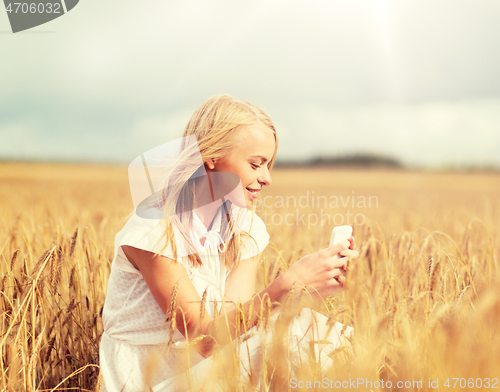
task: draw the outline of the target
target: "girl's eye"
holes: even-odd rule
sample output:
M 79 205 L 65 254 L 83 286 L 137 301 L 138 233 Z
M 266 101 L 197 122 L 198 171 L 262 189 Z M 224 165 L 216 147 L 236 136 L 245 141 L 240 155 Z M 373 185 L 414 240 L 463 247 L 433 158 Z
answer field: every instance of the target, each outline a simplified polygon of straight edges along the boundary
M 256 168 L 254 169 L 260 168 L 260 165 L 255 164 L 251 164 L 253 168 Z

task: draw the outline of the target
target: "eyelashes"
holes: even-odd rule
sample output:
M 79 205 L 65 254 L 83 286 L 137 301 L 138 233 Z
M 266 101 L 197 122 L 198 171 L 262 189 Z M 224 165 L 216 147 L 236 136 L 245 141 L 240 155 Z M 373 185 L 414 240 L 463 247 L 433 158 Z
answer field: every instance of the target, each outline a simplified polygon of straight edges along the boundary
M 255 164 L 251 164 L 251 166 L 255 169 L 257 169 L 261 167 L 260 165 Z

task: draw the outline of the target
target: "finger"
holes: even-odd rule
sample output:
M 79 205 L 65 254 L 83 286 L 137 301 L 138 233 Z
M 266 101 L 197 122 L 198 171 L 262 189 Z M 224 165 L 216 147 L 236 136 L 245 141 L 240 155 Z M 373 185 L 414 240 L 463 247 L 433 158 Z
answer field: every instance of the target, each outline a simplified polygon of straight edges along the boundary
M 333 278 L 337 278 L 339 276 L 343 275 L 344 272 L 342 268 L 337 268 L 333 270 L 331 275 Z
M 330 266 L 334 268 L 332 269 L 338 269 L 342 267 L 348 261 L 348 257 L 339 257 L 337 258 L 333 258 L 332 257 Z
M 346 277 L 343 275 L 341 275 L 336 278 L 338 282 L 339 281 L 341 284 L 345 284 L 346 280 Z
M 348 273 L 347 272 L 349 266 L 350 260 L 349 258 L 344 265 L 343 264 L 342 268 L 344 272 L 344 273 Z
M 356 243 L 355 239 L 352 235 L 349 239 L 350 244 L 349 248 L 353 250 L 355 249 Z
M 345 282 L 345 278 L 340 276 L 339 277 L 332 279 L 332 286 L 335 287 L 339 287 L 343 289 L 344 287 Z
M 325 247 L 326 254 L 331 257 L 338 254 L 341 250 L 348 249 L 350 245 L 351 244 L 349 240 L 345 240 L 326 248 Z
M 359 256 L 359 252 L 354 250 L 349 249 L 345 249 L 339 252 L 340 257 L 341 256 L 343 256 L 351 258 L 356 258 Z

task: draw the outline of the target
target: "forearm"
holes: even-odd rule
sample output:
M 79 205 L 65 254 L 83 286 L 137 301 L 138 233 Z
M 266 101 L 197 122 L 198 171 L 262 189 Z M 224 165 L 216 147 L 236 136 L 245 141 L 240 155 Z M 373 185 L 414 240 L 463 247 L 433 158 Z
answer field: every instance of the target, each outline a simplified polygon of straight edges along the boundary
M 289 300 L 292 308 L 299 308 L 303 306 L 314 307 L 320 304 L 319 300 L 323 300 L 329 296 L 337 294 L 344 289 L 345 278 L 342 273 L 343 268 L 349 257 L 357 257 L 359 253 L 354 250 L 349 250 L 350 241 L 344 241 L 312 254 L 305 256 L 292 265 L 270 285 L 246 302 L 229 311 L 223 312 L 223 318 L 219 313 L 215 319 L 207 320 L 202 331 L 195 336 L 205 335 L 197 349 L 203 356 L 210 356 L 215 345 L 225 345 L 255 325 L 261 316 L 261 310 L 266 312 L 266 316 L 276 310 L 275 305 L 282 305 Z M 295 288 L 292 297 L 288 296 L 292 287 Z M 342 251 L 342 258 L 333 258 Z
M 197 351 L 205 357 L 211 356 L 215 345 L 223 346 L 236 338 L 255 325 L 264 312 L 269 316 L 273 314 L 277 309 L 286 299 L 291 287 L 284 277 L 280 276 L 271 284 L 251 299 L 246 302 L 235 307 L 228 311 L 224 310 L 205 326 L 204 331 L 200 331 L 200 335 L 206 335 L 197 346 Z

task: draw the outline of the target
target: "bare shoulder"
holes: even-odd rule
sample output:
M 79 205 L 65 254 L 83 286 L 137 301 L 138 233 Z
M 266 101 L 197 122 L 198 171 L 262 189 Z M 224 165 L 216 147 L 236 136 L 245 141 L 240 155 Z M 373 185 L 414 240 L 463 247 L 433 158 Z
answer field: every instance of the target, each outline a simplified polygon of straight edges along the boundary
M 161 255 L 156 255 L 155 253 L 127 245 L 123 246 L 123 250 L 132 265 L 140 271 L 157 302 L 165 313 L 174 287 L 178 282 L 184 290 L 187 284 L 188 297 L 196 296 L 196 292 L 190 281 L 185 268 L 182 263 Z
M 123 251 L 127 258 L 130 262 L 136 269 L 141 270 L 141 266 L 143 266 L 146 264 L 149 266 L 158 262 L 171 265 L 179 264 L 179 266 L 183 268 L 183 266 L 179 263 L 174 260 L 164 256 L 155 254 L 155 253 L 128 245 L 122 245 Z

